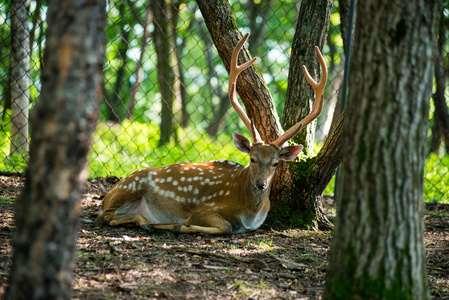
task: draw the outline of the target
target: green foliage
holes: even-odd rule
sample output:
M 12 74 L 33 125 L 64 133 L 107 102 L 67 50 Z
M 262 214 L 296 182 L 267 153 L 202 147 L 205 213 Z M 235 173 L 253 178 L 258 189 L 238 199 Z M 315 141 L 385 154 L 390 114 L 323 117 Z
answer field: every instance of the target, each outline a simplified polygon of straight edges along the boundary
M 27 166 L 27 155 L 10 155 L 10 145 L 11 141 L 10 140 L 11 122 L 9 118 L 9 109 L 4 117 L 4 119 L 2 122 L 0 132 L 0 171 L 9 172 L 17 172 L 21 173 L 25 171 Z M 0 104 L 0 109 L 2 108 Z
M 210 138 L 206 133 L 201 134 L 196 131 L 180 130 L 179 143 L 171 142 L 170 144 L 157 148 L 159 128 L 152 122 L 147 123 L 133 122 L 125 120 L 122 125 L 116 124 L 110 126 L 106 123 L 99 123 L 95 134 L 94 135 L 92 147 L 89 154 L 90 172 L 91 177 L 115 175 L 121 177 L 129 175 L 134 170 L 144 167 L 158 167 L 163 165 L 167 165 L 179 162 L 200 162 L 213 160 L 228 159 L 238 162 L 242 164 L 246 164 L 248 159 L 247 156 L 237 151 L 233 144 L 232 139 L 228 136 L 221 136 L 215 141 Z
M 436 202 L 449 204 L 449 155 L 447 154 L 441 158 L 436 155 L 432 152 L 426 161 L 425 168 L 424 195 L 425 202 Z

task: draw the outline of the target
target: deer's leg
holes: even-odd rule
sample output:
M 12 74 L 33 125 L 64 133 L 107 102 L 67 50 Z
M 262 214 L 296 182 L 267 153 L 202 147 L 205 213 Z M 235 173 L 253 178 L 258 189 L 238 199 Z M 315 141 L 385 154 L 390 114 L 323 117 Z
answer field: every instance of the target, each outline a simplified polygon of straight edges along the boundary
M 227 235 L 232 233 L 232 227 L 229 221 L 226 220 L 219 215 L 215 213 L 194 213 L 186 220 L 184 224 L 156 224 L 150 226 L 156 229 L 166 230 L 170 230 L 179 233 L 202 233 L 216 235 Z
M 151 227 L 156 229 L 163 230 L 168 230 L 173 231 L 177 233 L 202 233 L 214 235 L 226 235 L 232 233 L 227 231 L 220 228 L 214 227 L 208 227 L 195 225 L 179 224 L 158 224 L 156 225 L 151 225 Z
M 148 224 L 148 220 L 144 217 L 141 214 L 137 213 L 122 215 L 115 215 L 115 211 L 105 211 L 94 221 L 94 225 L 98 225 L 105 224 L 112 226 L 116 226 L 124 224 L 134 224 L 142 226 L 144 226 Z

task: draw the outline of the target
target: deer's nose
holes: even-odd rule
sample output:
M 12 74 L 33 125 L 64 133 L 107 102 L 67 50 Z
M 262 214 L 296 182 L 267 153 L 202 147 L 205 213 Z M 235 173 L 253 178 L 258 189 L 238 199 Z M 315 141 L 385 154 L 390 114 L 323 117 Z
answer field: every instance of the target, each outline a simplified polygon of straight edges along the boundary
M 255 183 L 257 189 L 262 190 L 266 189 L 267 187 L 267 183 L 265 182 L 256 181 L 256 185 Z

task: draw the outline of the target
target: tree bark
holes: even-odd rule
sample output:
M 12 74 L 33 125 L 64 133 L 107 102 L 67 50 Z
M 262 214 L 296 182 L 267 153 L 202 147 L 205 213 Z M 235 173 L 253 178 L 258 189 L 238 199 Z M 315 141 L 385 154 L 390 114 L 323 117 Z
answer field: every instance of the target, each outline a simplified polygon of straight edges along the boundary
M 439 1 L 415 0 L 402 3 L 383 0 L 368 0 L 358 7 L 358 20 L 365 20 L 357 24 L 354 50 L 349 77 L 349 97 L 343 133 L 342 164 L 337 205 L 337 219 L 331 253 L 331 259 L 326 286 L 325 299 L 429 299 L 427 284 L 423 235 L 423 181 L 427 131 L 429 99 L 432 87 L 435 41 Z
M 300 11 L 298 17 L 296 29 L 292 44 L 292 51 L 291 55 L 285 106 L 284 111 L 284 117 L 282 121 L 283 128 L 290 128 L 310 113 L 314 100 L 314 93 L 312 88 L 303 74 L 302 65 L 306 65 L 310 74 L 318 81 L 320 80 L 320 68 L 318 60 L 315 53 L 314 47 L 317 46 L 322 49 L 327 37 L 332 6 L 332 1 L 326 0 L 306 0 L 302 1 Z M 296 136 L 291 140 L 295 143 L 304 145 L 303 152 L 307 155 L 313 152 L 313 143 L 315 135 L 316 121 L 313 121 Z
M 10 80 L 11 110 L 11 121 L 12 125 L 11 132 L 11 140 L 10 155 L 27 155 L 29 148 L 29 132 L 28 128 L 29 116 L 29 94 L 30 80 L 29 76 L 30 64 L 30 44 L 29 46 L 30 35 L 28 27 L 29 17 L 29 7 L 28 1 L 22 0 L 13 0 L 11 7 L 11 39 L 10 72 L 11 76 Z
M 432 98 L 434 103 L 435 108 L 433 120 L 432 133 L 432 137 L 430 145 L 430 151 L 438 153 L 444 142 L 446 151 L 449 155 L 449 112 L 445 97 L 445 89 L 446 77 L 444 73 L 444 56 L 445 32 L 444 20 L 445 20 L 444 12 L 442 10 L 439 28 L 438 41 L 438 47 L 436 52 L 435 75 L 436 91 Z
M 333 129 L 326 143 L 332 141 L 332 145 L 336 147 L 333 151 L 336 155 L 335 160 L 326 155 L 319 155 L 319 161 L 314 157 L 313 144 L 315 133 L 316 121 L 315 120 L 291 140 L 296 144 L 304 144 L 302 160 L 284 163 L 279 165 L 271 193 L 272 207 L 271 215 L 267 218 L 269 223 L 281 220 L 283 224 L 290 226 L 311 227 L 318 227 L 322 229 L 328 229 L 332 227 L 322 211 L 320 201 L 323 192 L 335 172 L 339 162 L 340 127 Z M 288 129 L 309 114 L 314 102 L 314 91 L 303 74 L 302 65 L 306 65 L 309 72 L 316 80 L 320 82 L 320 66 L 314 50 L 315 45 L 322 48 L 326 40 L 332 7 L 332 1 L 326 0 L 307 0 L 302 2 L 298 16 L 297 25 L 292 45 L 292 52 L 288 80 L 287 97 L 284 111 L 283 128 Z M 328 165 L 326 176 L 318 170 L 313 165 L 319 162 Z M 317 183 L 325 178 L 329 179 L 326 184 L 318 186 Z M 331 154 L 323 148 L 324 153 Z
M 47 67 L 42 74 L 42 89 L 39 100 L 33 111 L 31 122 L 33 130 L 31 141 L 29 166 L 24 189 L 16 204 L 16 231 L 13 238 L 14 248 L 13 264 L 5 299 L 70 299 L 71 285 L 80 208 L 79 200 L 87 172 L 86 165 L 89 146 L 97 115 L 104 56 L 105 1 L 77 0 L 78 1 L 50 2 L 47 15 L 46 62 Z

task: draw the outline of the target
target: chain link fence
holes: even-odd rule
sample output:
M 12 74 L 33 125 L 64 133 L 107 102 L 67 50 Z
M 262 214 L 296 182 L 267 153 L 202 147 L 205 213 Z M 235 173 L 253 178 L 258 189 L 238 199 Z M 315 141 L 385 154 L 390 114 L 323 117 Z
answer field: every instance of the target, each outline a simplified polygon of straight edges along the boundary
M 90 177 L 107 176 L 125 176 L 139 167 L 158 166 L 184 161 L 205 161 L 219 159 L 229 159 L 246 165 L 248 159 L 234 148 L 231 135 L 234 130 L 247 135 L 244 125 L 230 106 L 227 93 L 227 73 L 213 45 L 196 2 L 111 0 L 107 2 L 106 57 L 104 68 L 104 83 L 97 128 L 89 155 Z M 40 76 L 44 63 L 44 53 L 47 5 L 45 1 L 30 1 L 14 0 L 0 3 L 0 98 L 1 127 L 0 132 L 0 172 L 22 173 L 26 167 L 28 147 L 28 118 L 41 88 Z M 252 33 L 247 44 L 252 55 L 260 58 L 257 65 L 272 93 L 280 119 L 286 94 L 289 59 L 300 1 L 230 1 L 240 31 Z M 425 188 L 426 201 L 449 202 L 449 140 L 447 120 L 448 94 L 447 81 L 449 70 L 447 55 L 449 47 L 446 41 L 448 18 L 446 10 L 440 27 L 435 85 L 429 118 L 430 122 Z M 329 67 L 329 79 L 325 94 L 325 107 L 318 121 L 316 137 L 317 147 L 321 145 L 340 112 L 339 99 L 343 76 L 344 54 L 338 1 L 334 1 L 327 42 L 323 50 Z

